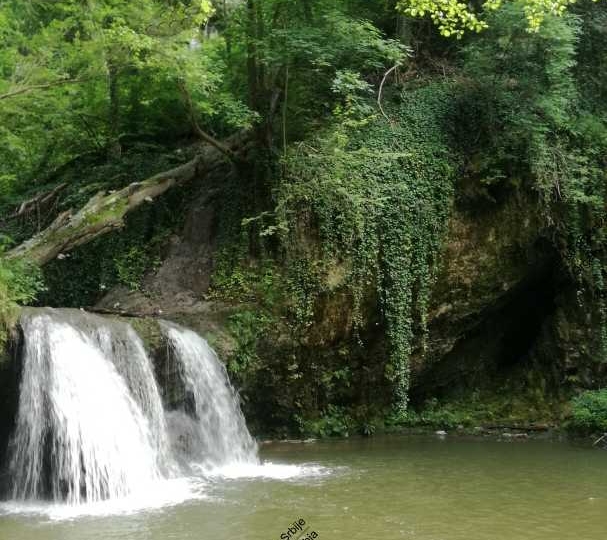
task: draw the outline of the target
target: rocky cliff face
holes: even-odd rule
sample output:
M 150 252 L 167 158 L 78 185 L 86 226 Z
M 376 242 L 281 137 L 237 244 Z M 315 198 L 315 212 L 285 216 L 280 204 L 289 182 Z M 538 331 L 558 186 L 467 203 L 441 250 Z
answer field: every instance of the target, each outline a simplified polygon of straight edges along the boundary
M 411 399 L 414 407 L 423 407 L 430 399 L 443 401 L 492 400 L 497 394 L 527 410 L 531 399 L 537 418 L 558 417 L 562 412 L 560 406 L 576 387 L 592 387 L 605 377 L 605 367 L 596 360 L 598 316 L 591 303 L 572 283 L 548 237 L 548 228 L 531 197 L 510 196 L 500 204 L 484 200 L 460 202 L 453 212 L 441 259 L 441 265 L 432 292 L 427 339 L 413 354 Z M 261 309 L 253 303 L 206 301 L 216 254 L 216 232 L 220 226 L 216 204 L 204 197 L 193 204 L 181 236 L 172 237 L 168 255 L 158 270 L 146 277 L 143 290 L 135 293 L 115 288 L 99 304 L 100 308 L 173 318 L 205 334 L 232 368 L 232 375 L 240 385 L 247 413 L 261 431 L 283 427 L 301 428 L 302 418 L 318 416 L 335 404 L 366 417 L 389 405 L 391 392 L 384 374 L 386 352 L 381 318 L 372 293 L 366 304 L 362 331 L 353 331 L 352 301 L 341 282 L 343 273 L 338 266 L 328 273 L 326 292 L 315 297 L 313 324 L 297 332 L 279 315 L 269 327 L 250 325 L 246 330 L 254 335 L 244 338 L 237 314 Z M 245 354 L 254 359 L 247 362 L 233 360 Z
M 531 201 L 510 199 L 500 206 L 488 203 L 485 209 L 479 204 L 476 211 L 461 209 L 456 210 L 451 220 L 442 258 L 442 263 L 432 295 L 432 305 L 429 315 L 429 336 L 427 349 L 415 355 L 416 395 L 429 395 L 453 387 L 482 385 L 487 374 L 493 370 L 514 366 L 528 356 L 534 346 L 542 327 L 555 309 L 555 280 L 559 270 L 557 257 L 543 237 L 543 226 Z

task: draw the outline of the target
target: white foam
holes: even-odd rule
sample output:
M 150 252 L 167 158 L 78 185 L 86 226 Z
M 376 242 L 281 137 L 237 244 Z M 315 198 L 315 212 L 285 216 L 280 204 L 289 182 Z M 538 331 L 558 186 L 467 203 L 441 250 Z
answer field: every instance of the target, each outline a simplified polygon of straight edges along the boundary
M 120 515 L 126 515 L 178 505 L 191 500 L 199 500 L 208 498 L 204 488 L 206 484 L 201 479 L 195 478 L 182 478 L 156 482 L 155 486 L 149 486 L 144 490 L 138 490 L 125 497 L 72 505 L 63 503 L 36 501 L 9 501 L 0 503 L 0 515 L 4 514 L 36 516 L 54 521 L 61 521 L 87 517 L 96 517 Z
M 244 463 L 231 463 L 209 469 L 203 466 L 198 465 L 199 472 L 208 478 L 239 479 L 258 479 L 281 480 L 292 480 L 316 477 L 322 477 L 330 475 L 335 470 L 316 464 L 283 464 L 267 461 L 260 464 Z
M 290 464 L 276 463 L 267 461 L 260 464 L 234 463 L 211 468 L 203 464 L 193 464 L 193 468 L 197 470 L 199 475 L 159 481 L 127 496 L 100 501 L 76 504 L 35 501 L 9 501 L 0 503 L 0 515 L 22 515 L 38 517 L 52 521 L 61 521 L 95 517 L 115 516 L 154 511 L 196 500 L 207 500 L 213 498 L 209 494 L 209 486 L 218 482 L 234 480 L 251 481 L 273 481 L 284 482 L 324 478 L 339 473 L 344 467 L 326 467 L 316 463 Z

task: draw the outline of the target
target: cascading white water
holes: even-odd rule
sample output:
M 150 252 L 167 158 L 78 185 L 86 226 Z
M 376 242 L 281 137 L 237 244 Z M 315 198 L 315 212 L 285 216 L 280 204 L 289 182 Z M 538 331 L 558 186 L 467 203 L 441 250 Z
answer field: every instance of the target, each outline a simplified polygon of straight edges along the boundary
M 225 367 L 218 359 L 214 351 L 202 337 L 192 331 L 172 323 L 162 322 L 161 325 L 169 343 L 170 354 L 174 356 L 181 368 L 186 391 L 193 400 L 194 414 L 189 415 L 184 411 L 172 411 L 169 421 L 173 440 L 178 450 L 204 468 L 230 464 L 254 464 L 258 463 L 257 446 L 247 430 L 245 420 L 240 409 L 238 396 L 230 384 Z
M 194 465 L 204 470 L 233 463 L 253 465 L 258 464 L 256 444 L 248 432 L 238 402 L 238 397 L 229 382 L 225 368 L 205 341 L 194 332 L 170 323 L 161 323 L 167 342 L 171 361 L 176 363 L 180 381 L 192 406 L 165 412 L 151 362 L 139 337 L 128 324 L 109 320 L 77 310 L 29 310 L 21 318 L 24 340 L 19 404 L 9 466 L 13 498 L 21 500 L 49 499 L 74 505 L 126 497 L 135 493 L 158 490 L 159 481 L 179 474 L 177 461 L 191 471 Z
M 11 474 L 13 479 L 13 497 L 20 499 L 50 498 L 75 504 L 125 496 L 154 482 L 161 476 L 149 422 L 110 359 L 106 357 L 100 347 L 85 333 L 54 314 L 48 313 L 22 317 L 22 325 L 25 337 L 22 379 L 15 435 L 12 444 Z
M 106 357 L 112 360 L 118 371 L 124 378 L 133 396 L 148 419 L 159 465 L 166 473 L 173 470 L 173 461 L 170 452 L 170 443 L 168 439 L 165 415 L 159 390 L 154 375 L 152 364 L 146 353 L 142 340 L 129 324 L 109 323 L 104 319 L 87 314 L 87 317 L 95 319 L 93 336 Z

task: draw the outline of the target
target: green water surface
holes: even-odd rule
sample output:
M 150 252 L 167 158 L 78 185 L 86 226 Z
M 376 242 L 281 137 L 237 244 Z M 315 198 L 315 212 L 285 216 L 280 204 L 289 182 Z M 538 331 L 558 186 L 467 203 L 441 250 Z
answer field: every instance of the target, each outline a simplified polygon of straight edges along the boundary
M 309 533 L 316 531 L 320 540 L 380 540 L 402 539 L 433 540 L 607 540 L 607 452 L 571 443 L 532 440 L 516 441 L 422 437 L 382 437 L 371 439 L 308 443 L 279 443 L 263 446 L 261 458 L 276 463 L 319 465 L 328 468 L 319 474 L 304 474 L 287 480 L 267 479 L 215 479 L 203 488 L 208 498 L 126 515 L 112 515 L 55 521 L 40 515 L 6 514 L 0 516 L 0 540 L 175 539 L 218 540 L 278 540 L 294 520 L 304 518 Z

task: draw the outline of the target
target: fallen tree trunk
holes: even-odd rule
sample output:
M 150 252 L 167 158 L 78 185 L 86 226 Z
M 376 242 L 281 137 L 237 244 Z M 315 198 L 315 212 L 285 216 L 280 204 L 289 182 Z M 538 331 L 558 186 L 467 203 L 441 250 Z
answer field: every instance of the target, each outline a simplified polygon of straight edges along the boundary
M 68 252 L 105 234 L 124 227 L 124 217 L 145 202 L 151 202 L 156 198 L 175 186 L 182 185 L 226 163 L 225 156 L 217 149 L 206 145 L 199 155 L 186 163 L 173 169 L 159 173 L 143 181 L 134 182 L 115 192 L 100 191 L 75 213 L 71 209 L 63 212 L 44 230 L 6 253 L 6 258 L 27 258 L 41 267 L 61 254 Z M 229 143 L 232 148 L 242 142 L 241 138 L 235 137 Z

